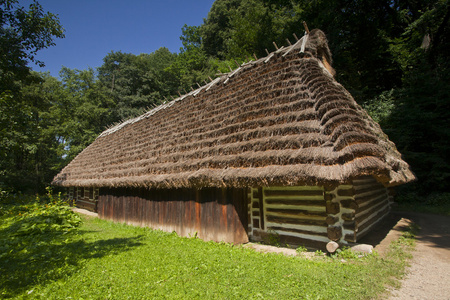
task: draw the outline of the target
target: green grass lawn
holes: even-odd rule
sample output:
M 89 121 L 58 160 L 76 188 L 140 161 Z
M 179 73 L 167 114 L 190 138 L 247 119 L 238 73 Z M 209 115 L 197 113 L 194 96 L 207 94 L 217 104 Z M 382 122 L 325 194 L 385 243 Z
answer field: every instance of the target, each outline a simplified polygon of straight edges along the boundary
M 5 205 L 0 216 L 0 298 L 37 299 L 177 299 L 239 299 L 373 299 L 380 295 L 388 285 L 395 285 L 397 279 L 403 274 L 413 242 L 407 237 L 394 244 L 389 254 L 383 258 L 376 255 L 353 259 L 351 255 L 336 257 L 315 256 L 312 260 L 299 256 L 291 257 L 275 254 L 262 254 L 246 248 L 222 243 L 206 242 L 193 238 L 183 238 L 173 234 L 120 224 L 94 218 L 82 217 L 82 225 L 50 228 L 40 232 L 23 233 L 24 223 L 29 227 L 29 211 L 39 208 L 21 205 Z M 65 212 L 69 219 L 74 217 Z

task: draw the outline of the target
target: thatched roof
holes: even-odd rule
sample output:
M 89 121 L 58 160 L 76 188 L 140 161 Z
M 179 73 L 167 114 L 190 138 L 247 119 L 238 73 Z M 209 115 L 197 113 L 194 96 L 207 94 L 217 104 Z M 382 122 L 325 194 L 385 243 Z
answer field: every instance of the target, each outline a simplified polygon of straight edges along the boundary
M 53 184 L 63 186 L 86 186 L 169 188 L 194 187 L 241 187 L 267 185 L 288 185 L 343 183 L 356 176 L 371 175 L 388 187 L 414 180 L 414 176 L 392 143 L 380 128 L 333 77 L 324 66 L 322 59 L 332 60 L 323 31 L 315 30 L 291 46 L 281 48 L 264 58 L 246 63 L 230 73 L 222 75 L 203 87 L 105 131 L 54 178 Z

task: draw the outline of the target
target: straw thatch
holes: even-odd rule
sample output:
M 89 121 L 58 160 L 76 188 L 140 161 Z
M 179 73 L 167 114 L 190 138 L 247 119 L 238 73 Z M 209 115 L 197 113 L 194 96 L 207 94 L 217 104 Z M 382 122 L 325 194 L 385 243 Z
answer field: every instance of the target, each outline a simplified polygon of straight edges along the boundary
M 316 29 L 291 46 L 281 48 L 264 58 L 241 65 L 238 69 L 217 78 L 208 84 L 190 93 L 105 131 L 56 176 L 53 183 L 62 186 L 177 188 L 186 187 L 245 187 L 249 186 L 321 184 L 344 182 L 357 176 L 371 175 L 388 187 L 414 180 L 413 175 L 395 147 L 379 127 L 332 76 L 325 66 L 332 59 L 324 34 Z

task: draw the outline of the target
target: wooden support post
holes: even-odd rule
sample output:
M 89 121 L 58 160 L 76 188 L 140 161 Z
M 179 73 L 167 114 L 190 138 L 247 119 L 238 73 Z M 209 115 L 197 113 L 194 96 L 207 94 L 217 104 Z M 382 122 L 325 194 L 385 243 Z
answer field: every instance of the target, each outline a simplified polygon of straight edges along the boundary
M 293 35 L 296 41 L 298 41 L 299 40 L 295 33 L 293 33 Z
M 275 46 L 276 50 L 280 50 L 279 49 L 276 43 L 274 41 L 273 44 Z
M 289 39 L 287 37 L 286 40 L 291 47 L 292 45 Z
M 307 34 L 311 33 L 310 32 L 308 28 L 307 24 L 304 20 L 303 22 L 303 25 Z
M 268 50 L 267 51 L 267 47 L 265 50 L 268 56 L 270 54 Z
M 255 59 L 255 60 L 259 60 L 258 59 L 255 53 L 253 53 L 253 55 Z

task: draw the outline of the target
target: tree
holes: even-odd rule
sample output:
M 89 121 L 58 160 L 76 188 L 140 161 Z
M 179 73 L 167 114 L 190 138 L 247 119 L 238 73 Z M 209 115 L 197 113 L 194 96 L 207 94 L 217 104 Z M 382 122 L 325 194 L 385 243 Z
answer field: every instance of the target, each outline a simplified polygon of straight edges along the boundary
M 29 73 L 28 62 L 35 62 L 43 67 L 44 63 L 35 59 L 36 53 L 40 50 L 48 47 L 54 45 L 54 38 L 63 38 L 64 36 L 62 27 L 57 16 L 49 12 L 45 13 L 41 5 L 36 1 L 29 5 L 29 10 L 18 6 L 18 0 L 0 0 L 0 82 L 2 91 L 13 88 L 15 80 L 24 79 Z
M 107 92 L 96 79 L 95 73 L 93 69 L 83 70 L 71 69 L 63 67 L 60 72 L 62 90 L 59 98 L 54 104 L 52 108 L 52 115 L 58 118 L 59 127 L 55 128 L 55 137 L 57 137 L 64 150 L 63 154 L 66 163 L 72 160 L 77 154 L 94 141 L 97 136 L 109 125 L 115 121 L 114 111 L 116 105 L 113 100 L 109 98 Z
M 50 114 L 51 107 L 59 98 L 59 85 L 56 79 L 45 74 L 33 73 L 29 75 L 28 84 L 22 88 L 13 100 L 11 95 L 0 99 L 0 170 L 0 184 L 17 191 L 32 192 L 43 191 L 44 186 L 49 183 L 55 174 L 57 166 L 60 162 L 61 156 L 57 156 L 61 146 L 52 131 L 59 126 Z
M 97 69 L 99 73 L 98 78 L 101 85 L 108 90 L 108 96 L 115 102 L 115 112 L 117 120 L 129 118 L 137 115 L 147 108 L 162 102 L 164 98 L 172 94 L 175 94 L 177 82 L 174 74 L 166 70 L 172 63 L 176 59 L 177 55 L 172 53 L 166 48 L 161 48 L 150 54 L 141 54 L 137 56 L 131 53 L 113 52 L 109 53 L 103 60 L 104 64 Z
M 56 141 L 48 136 L 42 134 L 49 126 L 45 113 L 51 105 L 47 96 L 51 95 L 42 91 L 45 87 L 46 79 L 36 73 L 31 73 L 27 63 L 33 62 L 43 66 L 43 62 L 35 60 L 36 53 L 40 50 L 54 45 L 53 38 L 64 38 L 63 30 L 57 17 L 49 12 L 45 13 L 41 5 L 36 1 L 29 5 L 28 10 L 19 6 L 17 0 L 0 0 L 0 160 L 0 186 L 5 186 L 17 190 L 38 192 L 43 182 L 47 182 L 52 163 L 53 155 L 47 151 L 55 146 Z

